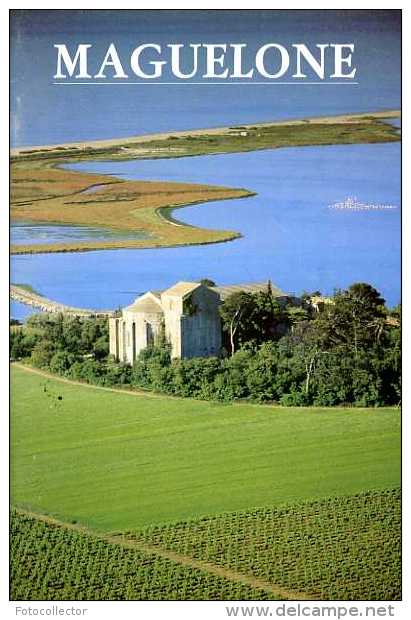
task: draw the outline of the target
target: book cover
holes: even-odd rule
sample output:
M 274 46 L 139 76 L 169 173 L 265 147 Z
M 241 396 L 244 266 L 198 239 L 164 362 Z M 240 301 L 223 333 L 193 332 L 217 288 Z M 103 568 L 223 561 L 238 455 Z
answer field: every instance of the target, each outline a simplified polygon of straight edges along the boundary
M 11 601 L 397 601 L 401 599 L 400 469 L 401 339 L 401 10 L 51 10 L 11 10 L 11 169 L 11 586 Z

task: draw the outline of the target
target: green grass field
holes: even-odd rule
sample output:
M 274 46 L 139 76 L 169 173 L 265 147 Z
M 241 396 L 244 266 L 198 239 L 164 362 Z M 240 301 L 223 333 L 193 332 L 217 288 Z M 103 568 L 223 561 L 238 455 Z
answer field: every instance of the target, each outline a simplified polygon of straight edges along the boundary
M 400 412 L 395 409 L 317 409 L 285 408 L 238 404 L 224 405 L 191 400 L 121 394 L 93 387 L 79 386 L 43 377 L 18 367 L 12 367 L 12 411 L 11 432 L 12 504 L 39 512 L 54 515 L 65 521 L 75 521 L 103 531 L 133 529 L 148 525 L 174 522 L 203 516 L 328 496 L 352 495 L 365 490 L 391 488 L 400 485 Z

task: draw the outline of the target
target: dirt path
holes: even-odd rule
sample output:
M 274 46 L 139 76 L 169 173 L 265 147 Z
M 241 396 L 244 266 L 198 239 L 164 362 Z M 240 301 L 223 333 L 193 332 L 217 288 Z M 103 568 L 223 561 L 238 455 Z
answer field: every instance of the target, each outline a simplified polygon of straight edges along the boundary
M 110 392 L 140 397 L 144 396 L 145 397 L 157 399 L 165 399 L 163 398 L 180 400 L 182 397 L 173 396 L 162 394 L 157 394 L 149 391 L 124 389 L 105 387 L 65 378 L 40 369 L 28 366 L 19 362 L 13 362 L 11 368 L 15 366 L 25 371 L 53 380 L 63 383 L 95 390 L 100 390 L 106 392 Z
M 231 569 L 222 567 L 206 561 L 196 559 L 158 546 L 148 545 L 135 540 L 128 539 L 124 536 L 107 534 L 91 530 L 82 525 L 64 522 L 50 516 L 26 510 L 15 508 L 18 513 L 41 521 L 45 523 L 81 533 L 106 542 L 106 543 L 118 545 L 124 548 L 137 550 L 149 555 L 156 555 L 181 565 L 206 572 L 231 581 L 237 582 L 250 587 L 260 589 L 282 600 L 320 600 L 318 596 L 309 593 L 292 590 L 283 587 L 260 579 L 251 575 L 247 575 Z
M 75 386 L 80 386 L 89 389 L 115 393 L 137 397 L 142 397 L 158 399 L 193 401 L 193 403 L 212 403 L 216 405 L 222 405 L 221 401 L 214 401 L 198 399 L 191 397 L 175 396 L 164 393 L 157 393 L 147 390 L 111 388 L 110 387 L 100 386 L 62 377 L 52 373 L 29 366 L 19 362 L 12 362 L 11 369 L 15 366 L 25 371 L 33 373 L 48 379 Z M 231 403 L 232 406 L 240 407 L 249 406 L 257 407 L 261 409 L 268 409 L 273 408 L 277 409 L 294 411 L 294 407 L 289 407 L 270 402 L 264 403 L 259 403 L 245 400 Z M 324 410 L 325 406 L 309 406 L 305 407 L 301 406 L 300 410 L 312 411 L 316 410 L 320 411 Z M 351 409 L 350 407 L 339 405 L 341 406 L 325 407 L 334 411 Z M 399 409 L 399 406 L 388 407 L 380 407 L 379 411 L 390 409 Z

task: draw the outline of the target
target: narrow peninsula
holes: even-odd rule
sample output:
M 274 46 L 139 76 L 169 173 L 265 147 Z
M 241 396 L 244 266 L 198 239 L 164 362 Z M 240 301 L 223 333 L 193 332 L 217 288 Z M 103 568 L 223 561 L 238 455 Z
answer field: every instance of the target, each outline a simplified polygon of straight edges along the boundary
M 11 150 L 11 217 L 13 221 L 64 225 L 91 226 L 118 232 L 115 238 L 82 240 L 63 243 L 44 243 L 12 245 L 11 254 L 101 250 L 127 248 L 149 248 L 204 244 L 228 241 L 240 237 L 240 233 L 234 231 L 205 229 L 188 225 L 172 217 L 173 210 L 190 205 L 228 199 L 248 197 L 255 194 L 249 189 L 157 181 L 129 181 L 106 175 L 70 171 L 60 166 L 74 163 L 103 160 L 109 161 L 170 158 L 241 152 L 288 147 L 370 143 L 400 141 L 400 136 L 396 128 L 384 120 L 400 117 L 400 111 L 391 111 L 305 119 L 168 133 L 109 140 L 48 146 L 19 148 Z M 121 239 L 121 233 L 127 233 L 127 239 Z

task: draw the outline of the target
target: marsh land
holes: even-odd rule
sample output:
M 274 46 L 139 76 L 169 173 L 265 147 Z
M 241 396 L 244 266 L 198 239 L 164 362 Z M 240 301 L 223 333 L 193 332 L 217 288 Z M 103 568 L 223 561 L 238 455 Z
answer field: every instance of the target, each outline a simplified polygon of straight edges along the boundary
M 241 152 L 297 146 L 394 142 L 400 140 L 397 129 L 383 120 L 400 116 L 398 111 L 383 112 L 250 125 L 156 135 L 80 144 L 14 149 L 11 154 L 12 193 L 11 197 L 12 219 L 18 222 L 27 222 L 99 227 L 120 233 L 114 238 L 97 238 L 86 240 L 73 240 L 63 243 L 39 243 L 12 245 L 12 254 L 78 251 L 102 249 L 168 247 L 229 241 L 242 235 L 231 230 L 213 230 L 181 223 L 172 217 L 173 210 L 187 205 L 252 196 L 253 188 L 249 189 L 156 181 L 126 181 L 112 176 L 65 170 L 62 165 L 82 162 L 104 160 L 158 159 Z M 135 232 L 138 238 L 130 238 L 130 232 Z M 129 234 L 122 239 L 121 232 Z

